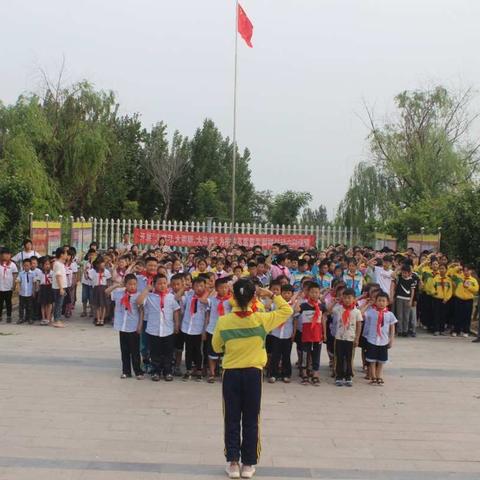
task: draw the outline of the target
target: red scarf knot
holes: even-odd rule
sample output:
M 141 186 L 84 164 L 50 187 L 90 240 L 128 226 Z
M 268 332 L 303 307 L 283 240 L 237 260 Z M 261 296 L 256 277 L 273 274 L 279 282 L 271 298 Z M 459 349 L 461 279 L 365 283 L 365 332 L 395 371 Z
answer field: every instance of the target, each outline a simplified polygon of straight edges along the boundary
M 381 337 L 382 329 L 384 325 L 384 316 L 385 312 L 388 312 L 388 308 L 379 309 L 378 307 L 374 306 L 373 308 L 377 311 L 378 315 L 376 328 L 376 332 L 378 337 Z
M 161 291 L 155 290 L 154 293 L 160 297 L 160 307 L 163 311 L 165 303 L 165 298 L 168 292 L 169 291 Z
M 355 308 L 355 304 L 353 304 L 349 306 L 342 304 L 344 311 L 342 315 L 342 323 L 345 329 L 348 328 L 349 324 L 349 322 L 350 312 Z
M 196 312 L 197 314 L 198 300 L 199 300 L 197 296 L 195 295 L 191 298 L 190 311 L 191 316 L 193 316 Z
M 225 315 L 224 302 L 231 299 L 231 294 L 225 295 L 227 296 L 222 297 L 218 295 L 217 296 L 216 298 L 218 301 L 217 311 L 219 316 L 221 316 Z
M 130 301 L 130 297 L 136 293 L 137 293 L 135 289 L 135 291 L 131 293 L 126 290 L 125 290 L 124 294 L 122 297 L 120 302 L 128 312 L 131 312 L 132 310 L 131 302 Z
M 308 299 L 308 304 L 313 307 L 314 307 L 314 315 L 313 315 L 311 323 L 317 323 L 319 320 L 321 315 L 321 311 L 320 306 L 318 301 L 314 301 L 310 299 Z

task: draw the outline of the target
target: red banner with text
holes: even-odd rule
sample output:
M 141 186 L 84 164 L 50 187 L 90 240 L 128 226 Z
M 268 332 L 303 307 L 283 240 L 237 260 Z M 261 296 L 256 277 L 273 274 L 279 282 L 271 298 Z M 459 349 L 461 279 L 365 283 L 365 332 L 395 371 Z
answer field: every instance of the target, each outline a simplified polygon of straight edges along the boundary
M 263 234 L 238 234 L 210 233 L 155 230 L 134 228 L 134 243 L 144 245 L 149 245 L 153 246 L 158 244 L 160 238 L 165 238 L 165 245 L 172 246 L 190 247 L 199 246 L 210 246 L 214 245 L 222 247 L 227 247 L 236 244 L 247 247 L 252 247 L 257 245 L 269 250 L 274 242 L 287 245 L 293 248 L 300 248 L 298 247 L 310 248 L 315 247 L 316 240 L 315 235 Z

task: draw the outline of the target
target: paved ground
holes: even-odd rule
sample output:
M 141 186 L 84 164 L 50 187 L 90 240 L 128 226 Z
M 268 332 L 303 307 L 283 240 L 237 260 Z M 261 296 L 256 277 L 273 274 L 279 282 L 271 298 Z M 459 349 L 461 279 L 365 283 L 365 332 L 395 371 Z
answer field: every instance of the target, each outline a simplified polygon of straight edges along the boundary
M 77 319 L 63 330 L 37 326 L 0 325 L 0 479 L 94 480 L 99 479 L 199 479 L 222 478 L 223 458 L 220 385 L 175 382 L 170 384 L 120 379 L 118 341 L 110 327 L 98 328 Z M 257 475 L 270 479 L 387 479 L 398 480 L 431 479 L 478 480 L 480 473 L 480 347 L 465 339 L 419 337 L 415 339 L 399 339 L 392 353 L 392 361 L 387 371 L 385 387 L 371 387 L 357 375 L 354 389 L 335 388 L 324 370 L 320 388 L 292 385 L 265 385 L 263 408 L 263 454 Z

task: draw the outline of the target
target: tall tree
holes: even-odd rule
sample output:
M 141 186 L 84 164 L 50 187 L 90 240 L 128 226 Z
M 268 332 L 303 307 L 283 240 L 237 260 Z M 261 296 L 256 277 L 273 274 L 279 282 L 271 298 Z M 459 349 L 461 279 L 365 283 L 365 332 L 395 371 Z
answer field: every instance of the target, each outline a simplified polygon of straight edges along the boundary
M 305 208 L 302 213 L 300 219 L 300 223 L 304 225 L 320 225 L 320 226 L 328 224 L 328 219 L 327 210 L 324 205 L 320 205 L 317 209 Z
M 476 116 L 469 114 L 468 109 L 471 98 L 471 90 L 459 95 L 450 94 L 443 86 L 426 91 L 405 91 L 395 97 L 397 116 L 379 127 L 371 111 L 367 108 L 370 130 L 371 162 L 361 163 L 356 169 L 351 179 L 349 188 L 339 208 L 339 219 L 352 226 L 361 227 L 370 224 L 385 224 L 389 218 L 395 220 L 402 218 L 411 221 L 419 204 L 426 203 L 433 205 L 445 194 L 449 194 L 468 184 L 471 180 L 479 161 L 478 151 L 480 144 L 471 142 L 468 137 L 468 131 Z
M 177 181 L 183 174 L 190 159 L 191 149 L 188 138 L 182 137 L 178 131 L 174 133 L 170 148 L 168 146 L 168 142 L 166 138 L 166 124 L 160 123 L 153 128 L 147 140 L 145 147 L 145 168 L 152 178 L 153 183 L 163 199 L 164 206 L 163 219 L 167 220 L 169 217 L 174 186 Z
M 298 217 L 302 208 L 306 207 L 312 198 L 311 194 L 307 192 L 302 192 L 286 191 L 286 192 L 276 195 L 270 207 L 268 215 L 270 223 L 282 225 L 294 224 L 298 222 Z

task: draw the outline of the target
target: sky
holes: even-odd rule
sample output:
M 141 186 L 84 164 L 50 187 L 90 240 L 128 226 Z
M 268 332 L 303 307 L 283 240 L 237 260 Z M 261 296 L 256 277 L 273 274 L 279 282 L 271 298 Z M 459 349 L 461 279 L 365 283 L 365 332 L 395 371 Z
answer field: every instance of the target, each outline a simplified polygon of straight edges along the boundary
M 365 106 L 371 107 L 380 121 L 394 112 L 393 96 L 405 89 L 427 88 L 441 84 L 453 89 L 477 88 L 480 77 L 479 47 L 480 43 L 480 1 L 474 0 L 241 0 L 242 5 L 254 24 L 253 50 L 238 39 L 238 143 L 240 148 L 248 147 L 252 153 L 252 178 L 257 189 L 309 191 L 313 196 L 312 208 L 324 203 L 331 217 L 345 193 L 355 164 L 369 158 Z M 212 118 L 226 137 L 232 135 L 235 0 L 21 0 L 2 8 L 2 26 L 0 30 L 0 99 L 7 104 L 15 101 L 20 93 L 40 90 L 41 82 L 40 68 L 54 79 L 65 57 L 65 83 L 88 79 L 99 89 L 111 89 L 117 94 L 123 113 L 139 112 L 146 128 L 162 120 L 173 129 L 191 137 L 206 117 Z

